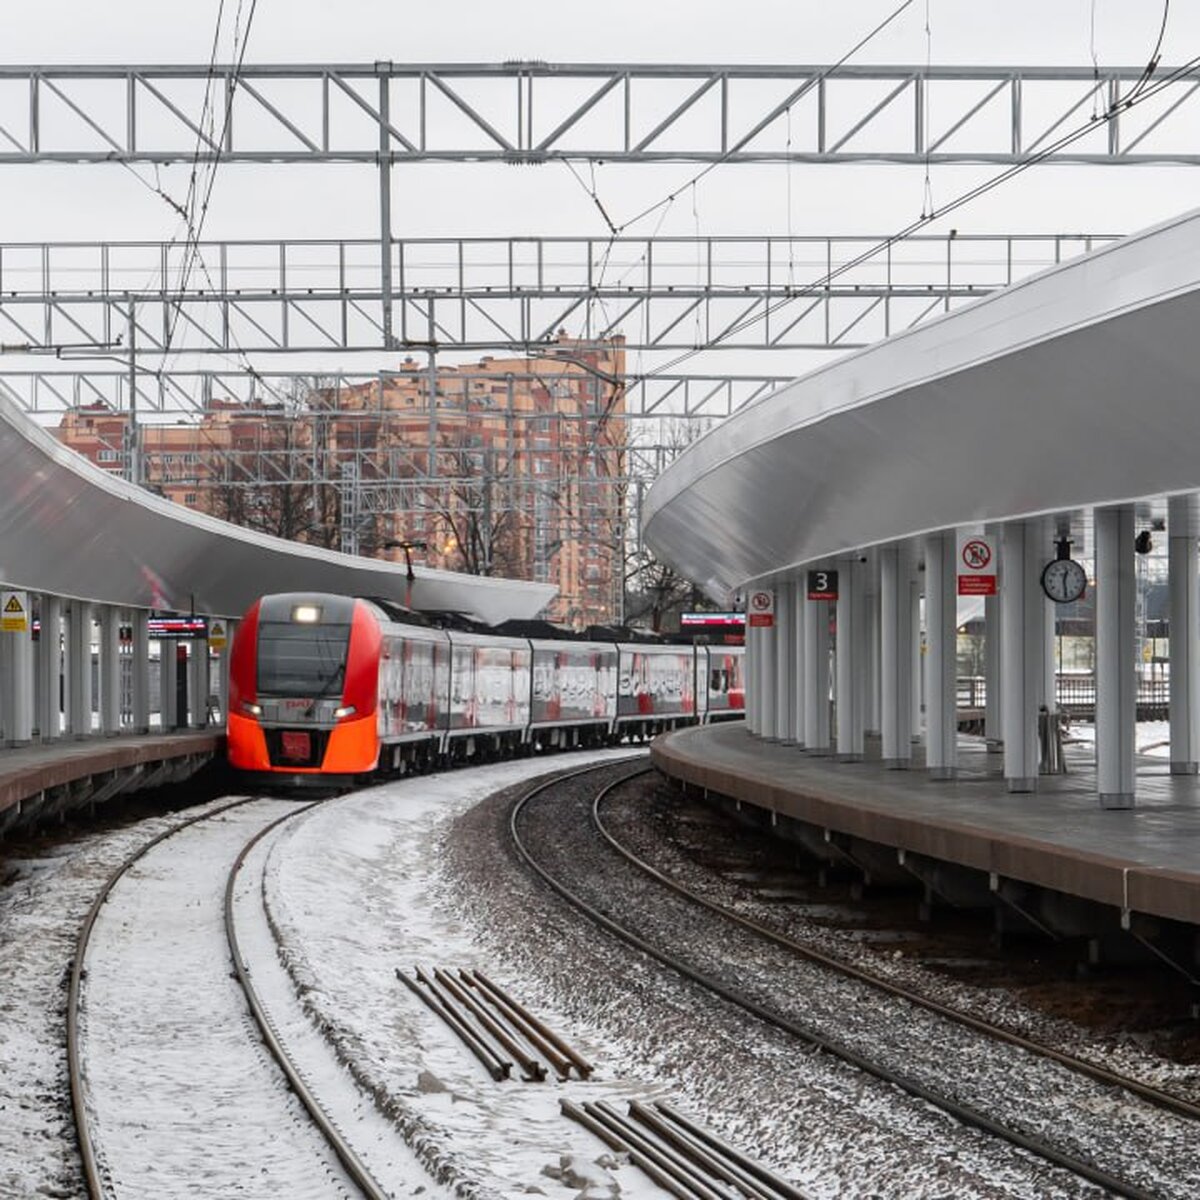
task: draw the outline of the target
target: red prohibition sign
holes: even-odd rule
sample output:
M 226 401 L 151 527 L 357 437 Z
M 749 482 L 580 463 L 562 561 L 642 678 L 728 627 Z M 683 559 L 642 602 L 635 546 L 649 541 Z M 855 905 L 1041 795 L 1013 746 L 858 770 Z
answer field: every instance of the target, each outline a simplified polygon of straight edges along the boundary
M 965 543 L 962 550 L 962 560 L 969 569 L 977 571 L 987 568 L 992 556 L 991 548 L 985 541 L 974 539 Z
M 755 592 L 752 597 L 752 607 L 761 610 L 765 610 L 771 606 L 771 597 L 769 593 L 763 592 Z

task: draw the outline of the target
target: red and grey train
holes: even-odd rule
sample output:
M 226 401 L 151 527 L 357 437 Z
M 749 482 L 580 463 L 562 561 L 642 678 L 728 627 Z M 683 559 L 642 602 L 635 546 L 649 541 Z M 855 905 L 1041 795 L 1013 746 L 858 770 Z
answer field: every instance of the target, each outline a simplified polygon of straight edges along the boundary
M 652 734 L 680 725 L 740 716 L 744 707 L 743 648 L 517 637 L 435 628 L 400 619 L 372 600 L 316 593 L 266 595 L 252 605 L 237 630 L 232 646 L 227 724 L 229 764 L 238 770 L 302 781 L 304 776 L 350 778 L 492 753 L 517 753 L 550 746 L 601 745 Z

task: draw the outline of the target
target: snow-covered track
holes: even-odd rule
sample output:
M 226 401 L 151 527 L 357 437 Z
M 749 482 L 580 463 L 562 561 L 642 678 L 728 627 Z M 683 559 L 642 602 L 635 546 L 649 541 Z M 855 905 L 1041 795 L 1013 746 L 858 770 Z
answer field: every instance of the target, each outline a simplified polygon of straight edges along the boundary
M 265 1185 L 290 1196 L 385 1197 L 364 1170 L 351 1171 L 355 1159 L 329 1121 L 314 1116 L 315 1102 L 282 1047 L 250 982 L 234 929 L 233 895 L 240 867 L 265 835 L 312 806 L 251 797 L 203 813 L 159 834 L 127 858 L 104 882 L 80 929 L 68 995 L 68 1058 L 72 1102 L 88 1194 L 94 1200 L 196 1187 L 207 1195 L 239 1194 Z M 238 983 L 228 970 L 232 953 Z
M 714 907 L 700 908 L 684 893 L 665 889 L 623 858 L 600 835 L 596 815 L 606 796 L 644 770 L 613 776 L 611 767 L 589 786 L 584 777 L 601 767 L 549 781 L 520 797 L 510 815 L 510 833 L 519 855 L 553 890 L 607 931 L 762 1021 L 944 1111 L 963 1123 L 1118 1195 L 1136 1199 L 1191 1194 L 1185 1172 L 1167 1192 L 1157 1185 L 1169 1169 L 1164 1148 L 1173 1139 L 1177 1146 L 1194 1137 L 1195 1126 L 1175 1113 L 1156 1112 L 1135 1095 L 1112 1096 L 1112 1084 L 1100 1084 L 1041 1057 L 1020 1063 L 1021 1079 L 1010 1086 L 999 1059 L 1026 1051 L 996 1043 L 989 1031 L 959 1027 L 947 1036 L 947 1019 L 933 1012 L 921 1018 L 942 1023 L 941 1030 L 922 1046 L 894 1023 L 913 1020 L 901 1013 L 877 1014 L 862 994 L 863 980 L 839 980 L 820 967 L 824 979 L 813 976 L 814 967 L 752 926 L 731 927 L 728 917 Z M 1026 1088 L 1027 1105 L 1055 1087 L 1071 1088 L 1073 1112 L 1065 1113 L 1062 1127 L 1022 1119 L 1020 1096 Z M 1120 1122 L 1128 1114 L 1141 1130 L 1172 1122 L 1160 1146 L 1147 1138 L 1144 1153 L 1156 1152 L 1160 1161 L 1149 1169 L 1122 1147 L 1128 1132 Z M 988 1060 L 979 1077 L 958 1088 L 953 1055 L 943 1048 L 943 1040 Z M 794 978 L 798 969 L 806 972 L 804 983 L 789 994 L 783 977 Z M 857 990 L 826 1001 L 820 994 L 839 988 Z M 798 1013 L 796 995 L 803 995 L 808 1005 Z M 829 1016 L 840 1005 L 849 1020 Z
M 80 1020 L 82 985 L 85 972 L 84 964 L 92 932 L 101 909 L 116 885 L 129 869 L 163 841 L 190 826 L 250 802 L 252 797 L 235 800 L 228 805 L 192 816 L 160 832 L 128 856 L 108 876 L 92 903 L 80 927 L 70 971 L 66 1021 L 69 1083 L 72 1109 L 88 1193 L 95 1200 L 105 1195 L 97 1160 L 85 1095 L 85 1081 L 80 1038 Z
M 236 975 L 265 1045 L 295 1094 L 350 1177 L 368 1200 L 387 1200 L 388 1194 L 376 1180 L 308 1085 L 301 1070 L 277 1035 L 272 1021 L 254 986 L 238 940 L 235 912 L 235 885 L 246 860 L 255 846 L 285 821 L 296 815 L 295 811 L 284 814 L 255 834 L 239 853 L 227 877 L 224 898 L 224 922 L 226 936 Z

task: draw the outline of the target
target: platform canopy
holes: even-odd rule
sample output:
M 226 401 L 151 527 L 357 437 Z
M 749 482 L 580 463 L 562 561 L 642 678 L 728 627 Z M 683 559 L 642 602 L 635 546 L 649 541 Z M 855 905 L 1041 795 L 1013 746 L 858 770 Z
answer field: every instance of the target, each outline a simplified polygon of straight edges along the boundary
M 1010 286 L 934 321 L 857 352 L 754 402 L 686 450 L 650 488 L 644 508 L 646 540 L 657 554 L 721 600 L 746 584 L 843 553 L 940 529 L 1174 494 L 1200 489 L 1200 211 L 1184 215 Z
M 403 603 L 406 591 L 405 566 L 331 551 L 253 532 L 192 511 L 153 495 L 95 467 L 59 442 L 0 396 L 0 580 L 6 587 L 23 588 L 103 603 L 236 617 L 264 592 L 309 590 L 379 596 Z M 418 566 L 411 594 L 414 609 L 463 611 L 491 623 L 536 616 L 557 592 L 552 585 L 473 576 Z

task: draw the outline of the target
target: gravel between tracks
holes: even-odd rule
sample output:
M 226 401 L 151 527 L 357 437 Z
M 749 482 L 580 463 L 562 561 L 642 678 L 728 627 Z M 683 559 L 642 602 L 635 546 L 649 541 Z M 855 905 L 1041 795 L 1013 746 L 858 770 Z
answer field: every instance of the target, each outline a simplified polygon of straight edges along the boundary
M 700 829 L 686 840 L 702 840 L 707 853 L 728 827 L 729 818 L 693 798 L 684 798 L 654 773 L 612 794 L 603 811 L 606 824 L 627 848 L 673 880 L 744 917 L 753 920 L 831 956 L 977 1018 L 1164 1089 L 1194 1103 L 1200 1103 L 1200 1065 L 1170 1060 L 1143 1047 L 1141 1035 L 1097 1034 L 1068 1019 L 1053 1016 L 1019 1001 L 1006 986 L 983 986 L 936 972 L 890 943 L 861 937 L 808 915 L 824 906 L 810 902 L 781 904 L 767 899 L 745 882 L 700 863 L 678 839 L 679 826 L 699 822 Z M 742 828 L 735 836 L 749 835 L 753 842 L 767 835 Z M 774 840 L 776 850 L 787 845 Z
M 628 1046 L 626 1060 L 650 1065 L 728 1137 L 797 1172 L 801 1185 L 828 1195 L 1090 1195 L 1098 1190 L 965 1129 L 822 1055 L 797 1054 L 795 1044 L 673 980 L 605 938 L 583 932 L 579 919 L 564 913 L 540 921 L 517 950 L 530 979 L 543 978 L 547 995 L 582 1020 L 588 1013 L 611 1020 L 609 1032 Z M 1021 1103 L 1008 1095 L 1027 1087 L 1024 1104 L 1058 1129 L 1068 1100 L 1109 1129 L 1115 1099 L 1089 1084 L 1090 1099 L 1078 1100 L 1076 1080 L 1064 1076 L 1048 1086 L 1045 1066 L 1012 1061 L 1015 1055 L 943 1026 L 917 1035 L 921 1016 L 806 965 L 790 963 L 670 896 L 641 873 L 617 860 L 587 829 L 592 781 L 560 791 L 561 803 L 542 807 L 530 837 L 541 857 L 572 879 L 601 908 L 621 911 L 649 940 L 683 950 L 708 971 L 844 1041 L 979 1104 L 993 1115 L 1009 1115 Z M 526 910 L 530 892 L 507 874 L 481 870 L 477 847 L 502 837 L 503 812 L 493 800 L 460 819 L 451 859 L 480 933 L 505 923 L 497 909 Z M 1133 1106 L 1117 1112 L 1153 1165 L 1131 1162 L 1120 1145 L 1087 1143 L 1134 1178 L 1170 1186 L 1164 1195 L 1194 1195 L 1184 1131 L 1176 1122 Z M 1154 1138 L 1179 1139 L 1160 1148 Z

